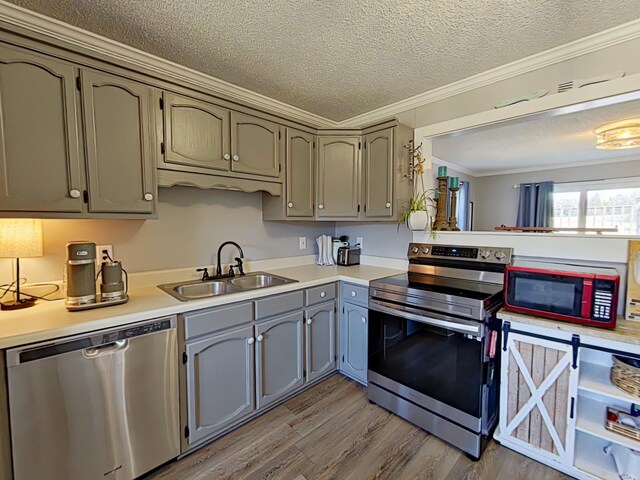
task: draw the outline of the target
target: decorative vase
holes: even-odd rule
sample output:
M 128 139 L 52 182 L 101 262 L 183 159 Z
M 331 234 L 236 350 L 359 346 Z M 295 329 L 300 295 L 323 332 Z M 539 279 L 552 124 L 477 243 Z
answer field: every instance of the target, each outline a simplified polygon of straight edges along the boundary
M 423 210 L 411 212 L 407 220 L 407 225 L 410 230 L 415 231 L 425 231 L 428 225 L 429 219 L 427 212 Z

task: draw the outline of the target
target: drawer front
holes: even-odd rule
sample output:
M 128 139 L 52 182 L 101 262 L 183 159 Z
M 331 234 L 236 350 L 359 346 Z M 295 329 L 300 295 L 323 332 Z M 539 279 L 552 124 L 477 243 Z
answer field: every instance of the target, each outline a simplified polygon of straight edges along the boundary
M 368 306 L 368 287 L 360 285 L 349 284 L 343 284 L 342 293 L 342 297 L 343 301 L 352 303 L 363 306 Z
M 185 339 L 197 337 L 202 335 L 251 322 L 254 319 L 252 302 L 237 304 L 189 313 L 183 315 L 185 328 Z
M 309 306 L 332 300 L 336 298 L 336 286 L 337 285 L 334 283 L 323 285 L 317 287 L 306 289 L 306 302 L 307 306 Z
M 303 290 L 288 293 L 257 300 L 255 302 L 255 316 L 256 320 L 259 320 L 267 318 L 280 314 L 303 309 L 304 303 L 304 299 Z

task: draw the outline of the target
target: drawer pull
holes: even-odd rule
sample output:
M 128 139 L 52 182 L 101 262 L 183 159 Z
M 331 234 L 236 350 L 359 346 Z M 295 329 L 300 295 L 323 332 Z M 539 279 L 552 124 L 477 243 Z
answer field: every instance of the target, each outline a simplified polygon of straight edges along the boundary
M 321 298 L 325 298 L 326 296 L 326 292 L 322 291 L 320 294 L 320 296 Z
M 351 296 L 355 298 L 357 295 L 358 294 L 354 291 L 352 291 L 351 294 Z

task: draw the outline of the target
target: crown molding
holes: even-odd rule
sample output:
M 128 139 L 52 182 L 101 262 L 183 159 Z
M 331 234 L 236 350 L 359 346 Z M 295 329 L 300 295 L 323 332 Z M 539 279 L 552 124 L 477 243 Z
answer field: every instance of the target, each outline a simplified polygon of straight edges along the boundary
M 548 66 L 596 51 L 640 37 L 640 19 L 632 21 L 574 41 L 515 61 L 443 86 L 339 122 L 341 128 L 366 124 L 389 118 L 404 112 L 456 95 Z
M 124 63 L 150 71 L 159 76 L 178 83 L 194 85 L 226 99 L 238 101 L 316 128 L 358 128 L 391 118 L 400 113 L 484 86 L 614 45 L 640 37 L 640 19 L 633 21 L 478 74 L 342 121 L 335 121 L 183 66 L 57 20 L 7 2 L 0 0 L 0 24 L 41 35 L 53 42 L 62 42 L 70 46 L 91 51 L 116 63 Z
M 335 128 L 338 123 L 334 121 L 290 105 L 178 64 L 57 20 L 7 2 L 0 0 L 0 23 L 41 35 L 53 42 L 62 42 L 73 47 L 89 50 L 117 64 L 124 62 L 135 67 L 140 67 L 148 70 L 162 78 L 182 84 L 188 84 L 199 87 L 230 100 L 236 100 L 281 116 L 318 128 Z
M 474 177 L 478 176 L 477 172 L 448 161 L 442 159 L 434 156 L 432 156 L 432 163 L 433 163 L 439 166 L 445 166 L 457 172 L 465 174 Z

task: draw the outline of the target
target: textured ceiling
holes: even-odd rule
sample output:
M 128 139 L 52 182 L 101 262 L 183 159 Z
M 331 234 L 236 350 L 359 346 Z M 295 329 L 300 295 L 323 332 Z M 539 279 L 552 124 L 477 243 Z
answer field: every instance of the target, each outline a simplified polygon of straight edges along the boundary
M 640 0 L 270 0 L 144 0 L 9 0 L 14 3 L 200 71 L 333 120 L 340 121 L 524 57 L 632 20 L 640 15 Z
M 449 135 L 435 138 L 433 142 L 433 156 L 463 167 L 477 174 L 486 174 L 492 172 L 525 168 L 548 167 L 560 165 L 615 159 L 623 160 L 627 157 L 640 155 L 640 149 L 612 150 L 600 150 L 595 148 L 596 136 L 593 129 L 601 125 L 631 118 L 640 118 L 640 100 L 602 107 L 571 114 L 513 121 L 492 127 L 470 130 L 459 135 Z

